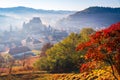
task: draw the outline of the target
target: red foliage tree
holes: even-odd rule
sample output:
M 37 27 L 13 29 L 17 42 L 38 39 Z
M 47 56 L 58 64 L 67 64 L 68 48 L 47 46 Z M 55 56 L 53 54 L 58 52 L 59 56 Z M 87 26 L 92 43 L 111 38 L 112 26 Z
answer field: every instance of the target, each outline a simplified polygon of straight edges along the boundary
M 93 33 L 90 37 L 90 40 L 89 41 L 78 45 L 76 49 L 77 51 L 81 50 L 86 49 L 85 59 L 92 61 L 94 60 L 95 61 L 103 61 L 109 63 L 113 71 L 113 75 L 115 76 L 114 71 L 113 65 L 114 66 L 120 76 L 120 58 L 119 60 L 120 56 L 120 22 L 115 24 L 114 24 L 107 28 L 100 31 L 97 31 L 94 35 Z

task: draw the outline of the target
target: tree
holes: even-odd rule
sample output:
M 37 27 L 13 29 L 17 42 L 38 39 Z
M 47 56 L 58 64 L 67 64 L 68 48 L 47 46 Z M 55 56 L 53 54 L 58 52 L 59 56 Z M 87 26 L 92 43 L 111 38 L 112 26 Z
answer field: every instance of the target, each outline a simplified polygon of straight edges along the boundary
M 96 31 L 91 28 L 84 28 L 80 31 L 81 37 L 82 37 L 80 41 L 83 42 L 85 42 L 89 40 L 89 37 L 87 37 L 91 34 L 96 33 L 94 32 Z
M 82 34 L 71 33 L 68 37 L 65 38 L 61 41 L 56 44 L 52 47 L 46 51 L 46 57 L 41 58 L 35 65 L 37 65 L 38 68 L 44 70 L 46 70 L 52 72 L 65 72 L 78 71 L 79 69 L 78 65 L 79 66 L 82 62 L 83 63 L 84 60 L 82 56 L 84 56 L 81 54 L 85 52 L 84 51 L 78 52 L 75 50 L 77 45 L 78 45 L 79 41 L 83 41 L 82 42 L 86 40 L 83 40 L 89 37 L 87 36 L 82 36 Z M 89 33 L 85 33 L 89 31 L 86 31 L 82 33 L 87 34 Z M 88 30 L 90 29 L 85 29 Z
M 100 31 L 97 31 L 94 35 L 93 33 L 90 37 L 90 40 L 86 42 L 82 43 L 79 44 L 76 49 L 78 51 L 84 50 L 84 49 L 86 50 L 85 59 L 91 61 L 102 61 L 106 63 L 109 63 L 113 72 L 113 74 L 117 80 L 117 75 L 116 77 L 114 70 L 115 72 L 114 68 L 115 66 L 115 70 L 116 68 L 118 74 L 120 75 L 120 59 L 119 61 L 120 53 L 120 21 L 119 23 L 111 25 L 111 26 L 107 28 Z
M 46 53 L 47 49 L 51 48 L 52 46 L 53 48 L 53 44 L 49 43 L 46 43 L 46 45 L 45 43 L 41 49 L 40 57 L 46 56 Z

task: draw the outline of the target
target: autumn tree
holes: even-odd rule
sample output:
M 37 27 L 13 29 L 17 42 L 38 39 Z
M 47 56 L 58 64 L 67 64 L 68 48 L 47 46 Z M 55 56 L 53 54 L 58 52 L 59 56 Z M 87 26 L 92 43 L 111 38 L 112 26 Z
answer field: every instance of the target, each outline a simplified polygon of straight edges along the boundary
M 114 75 L 116 79 L 118 79 L 116 75 L 115 76 L 115 72 L 114 68 L 116 69 L 118 74 L 120 75 L 120 58 L 119 60 L 120 56 L 120 21 L 119 23 L 111 25 L 111 26 L 105 29 L 98 31 L 94 34 L 93 33 L 90 37 L 90 40 L 86 42 L 82 43 L 79 44 L 76 49 L 77 51 L 86 50 L 85 59 L 91 61 L 91 62 L 94 61 L 101 61 L 106 63 L 110 63 L 108 64 L 110 65 L 113 72 L 113 76 Z M 83 66 L 86 66 L 84 65 L 81 67 L 84 68 Z

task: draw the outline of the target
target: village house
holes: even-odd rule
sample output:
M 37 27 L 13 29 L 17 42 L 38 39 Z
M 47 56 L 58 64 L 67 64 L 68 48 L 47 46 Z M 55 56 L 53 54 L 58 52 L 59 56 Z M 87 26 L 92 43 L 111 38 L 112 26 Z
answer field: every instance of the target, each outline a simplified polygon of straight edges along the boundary
M 29 48 L 25 46 L 23 46 L 19 47 L 12 48 L 9 50 L 9 54 L 15 58 L 16 59 L 22 59 L 27 58 L 31 56 L 35 56 L 35 55 Z

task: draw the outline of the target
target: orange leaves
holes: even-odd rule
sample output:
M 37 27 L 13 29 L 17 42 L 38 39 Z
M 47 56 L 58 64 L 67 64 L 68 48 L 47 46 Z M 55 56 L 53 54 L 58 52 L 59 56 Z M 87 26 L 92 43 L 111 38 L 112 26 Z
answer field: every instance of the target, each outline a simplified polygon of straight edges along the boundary
M 88 50 L 85 56 L 85 59 L 91 59 L 95 61 L 103 61 L 101 60 L 105 59 L 105 54 L 103 54 L 99 51 L 91 48 L 91 49 Z
M 112 34 L 110 33 L 116 31 L 120 30 L 120 22 L 115 24 L 114 24 L 107 28 L 103 30 L 104 34 L 110 34 L 108 33 Z
M 119 23 L 111 25 L 110 27 L 100 31 L 97 31 L 94 35 L 93 33 L 90 37 L 90 40 L 89 41 L 78 45 L 78 47 L 76 49 L 77 51 L 82 50 L 89 47 L 93 47 L 97 48 L 96 51 L 97 49 L 99 53 L 102 48 L 107 49 L 105 50 L 109 53 L 113 51 L 119 51 L 120 45 L 120 21 Z M 86 50 L 89 51 L 89 50 L 90 49 Z
M 93 61 L 91 62 L 87 62 L 83 64 L 82 65 L 80 68 L 80 72 L 90 71 L 96 68 L 99 68 L 100 66 L 100 64 L 103 64 L 97 61 Z
M 113 63 L 113 65 L 115 61 L 116 64 L 120 64 L 120 58 L 119 60 L 120 56 L 120 21 L 119 23 L 111 25 L 111 26 L 107 28 L 100 31 L 97 31 L 94 35 L 93 33 L 90 37 L 90 40 L 89 41 L 78 45 L 78 47 L 76 49 L 77 51 L 85 49 L 86 50 L 87 50 L 85 55 L 85 59 L 93 61 L 102 61 L 106 60 L 107 54 L 111 55 L 113 60 L 114 60 Z M 85 63 L 82 67 L 83 69 L 83 66 L 86 67 L 86 65 L 90 65 L 90 63 L 86 64 Z M 120 67 L 120 65 L 118 66 L 116 67 Z M 114 55 L 115 53 L 115 57 Z M 108 58 L 107 60 L 109 60 Z
M 91 39 L 95 40 L 93 41 L 97 40 L 97 39 L 102 37 L 102 33 L 104 32 L 101 31 L 96 32 L 95 34 L 91 35 Z
M 91 42 L 89 40 L 88 42 L 80 44 L 78 46 L 76 49 L 77 51 L 82 50 L 87 47 L 91 46 Z
M 97 63 L 94 62 L 89 62 L 82 64 L 82 66 L 80 68 L 80 72 L 89 71 L 95 68 L 95 64 Z
M 86 47 L 84 43 L 80 44 L 79 44 L 76 49 L 76 51 L 82 50 Z

